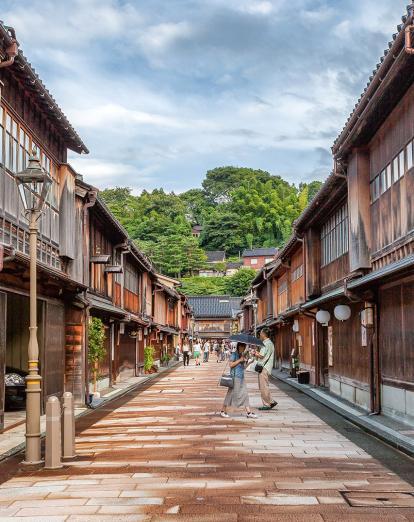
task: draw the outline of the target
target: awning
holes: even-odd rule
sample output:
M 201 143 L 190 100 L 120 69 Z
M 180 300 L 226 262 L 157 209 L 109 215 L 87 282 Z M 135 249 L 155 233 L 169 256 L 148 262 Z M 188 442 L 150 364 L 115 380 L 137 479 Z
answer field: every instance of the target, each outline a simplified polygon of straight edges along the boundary
M 123 309 L 119 308 L 114 305 L 108 300 L 99 296 L 93 295 L 88 293 L 88 299 L 90 303 L 90 308 L 93 309 L 104 311 L 122 318 L 125 319 L 128 314 Z
M 344 286 L 342 286 L 325 294 L 311 301 L 309 301 L 302 305 L 301 308 L 307 310 L 324 303 L 329 301 L 332 299 L 340 297 L 344 295 L 345 289 L 344 291 Z M 349 282 L 348 287 L 349 289 L 351 285 Z
M 356 288 L 377 280 L 381 278 L 389 277 L 402 271 L 414 267 L 414 254 L 412 254 L 400 260 L 385 266 L 380 269 L 370 273 L 349 283 L 347 288 Z

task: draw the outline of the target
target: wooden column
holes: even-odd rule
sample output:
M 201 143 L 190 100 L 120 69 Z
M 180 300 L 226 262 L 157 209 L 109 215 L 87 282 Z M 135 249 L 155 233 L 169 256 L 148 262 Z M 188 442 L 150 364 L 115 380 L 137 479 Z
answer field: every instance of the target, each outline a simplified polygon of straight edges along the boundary
M 354 150 L 349 162 L 348 171 L 348 204 L 349 226 L 349 256 L 350 272 L 370 268 L 371 228 L 370 195 L 370 159 L 369 152 L 363 148 Z
M 305 252 L 306 266 L 305 270 L 306 274 L 306 298 L 308 299 L 319 296 L 321 292 L 320 284 L 320 269 L 321 259 L 320 236 L 319 230 L 311 228 L 306 231 L 304 244 Z

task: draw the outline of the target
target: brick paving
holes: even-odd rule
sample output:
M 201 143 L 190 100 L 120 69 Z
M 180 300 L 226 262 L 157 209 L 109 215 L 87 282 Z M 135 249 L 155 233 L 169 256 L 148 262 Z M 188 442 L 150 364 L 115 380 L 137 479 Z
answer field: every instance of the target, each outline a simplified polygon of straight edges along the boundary
M 214 361 L 200 367 L 178 368 L 154 381 L 144 389 L 135 391 L 78 420 L 77 450 L 79 458 L 57 471 L 29 471 L 19 467 L 20 455 L 0 465 L 0 520 L 141 521 L 220 521 L 231 522 L 304 521 L 308 522 L 359 521 L 414 521 L 413 461 L 370 437 L 326 409 L 283 384 L 272 385 L 272 393 L 279 403 L 277 411 L 258 413 L 258 420 L 248 419 L 239 412 L 233 412 L 230 419 L 224 419 L 214 414 L 220 407 L 226 391 L 216 385 L 223 366 Z M 253 408 L 260 405 L 255 374 L 248 373 L 248 382 Z M 345 501 L 346 490 L 355 508 Z

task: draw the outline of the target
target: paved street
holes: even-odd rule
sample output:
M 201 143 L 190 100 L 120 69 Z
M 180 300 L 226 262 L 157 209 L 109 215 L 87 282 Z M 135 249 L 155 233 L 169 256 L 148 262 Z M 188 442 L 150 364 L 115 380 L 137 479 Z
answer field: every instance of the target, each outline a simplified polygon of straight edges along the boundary
M 265 521 L 395 521 L 414 520 L 414 497 L 409 493 L 413 492 L 414 466 L 411 460 L 370 437 L 314 401 L 282 383 L 271 387 L 279 405 L 276 411 L 260 413 L 258 420 L 251 420 L 235 411 L 229 420 L 217 416 L 225 391 L 217 386 L 217 379 L 224 366 L 213 361 L 201 367 L 177 368 L 147 386 L 78 421 L 77 460 L 58 471 L 17 471 L 18 458 L 3 463 L 0 471 L 3 482 L 0 491 L 0 520 L 46 520 L 221 521 L 230 522 Z M 248 373 L 252 406 L 260 406 L 255 374 Z M 348 491 L 349 504 L 345 498 Z

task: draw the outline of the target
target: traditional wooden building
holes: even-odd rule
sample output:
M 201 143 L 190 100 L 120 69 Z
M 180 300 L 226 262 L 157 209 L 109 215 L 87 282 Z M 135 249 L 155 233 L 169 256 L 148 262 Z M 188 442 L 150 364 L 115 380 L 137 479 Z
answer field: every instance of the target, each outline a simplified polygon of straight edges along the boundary
M 275 266 L 257 279 L 258 317 L 262 319 L 269 307 L 268 294 L 263 289 L 268 278 L 273 278 L 273 322 L 267 317 L 265 323 L 279 325 L 275 335 L 278 357 L 283 365 L 291 346 L 300 338 L 300 363 L 313 374 L 312 382 L 369 411 L 386 413 L 404 420 L 414 420 L 414 299 L 414 142 L 414 79 L 413 18 L 414 6 L 409 6 L 408 13 L 374 72 L 333 148 L 335 168 L 319 192 L 294 225 L 294 234 L 287 246 L 277 255 Z
M 240 309 L 241 298 L 235 298 L 227 296 L 190 296 L 188 300 L 194 315 L 194 337 L 201 339 L 227 339 L 233 332 L 238 330 L 237 314 Z
M 28 224 L 16 185 L 15 174 L 26 167 L 29 155 L 32 151 L 38 156 L 44 169 L 50 174 L 53 184 L 41 218 L 38 245 L 38 334 L 40 350 L 40 370 L 43 378 L 42 393 L 44 402 L 50 395 L 61 395 L 65 389 L 65 347 L 66 325 L 71 320 L 70 315 L 86 286 L 72 277 L 69 268 L 74 259 L 74 198 L 76 175 L 67 164 L 67 149 L 80 153 L 88 153 L 86 147 L 50 94 L 29 62 L 18 48 L 14 30 L 0 23 L 0 260 L 0 429 L 3 425 L 5 372 L 15 371 L 24 374 L 27 370 L 28 321 L 29 315 L 28 282 Z

